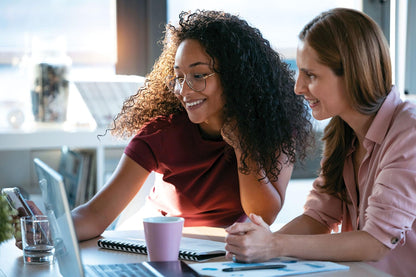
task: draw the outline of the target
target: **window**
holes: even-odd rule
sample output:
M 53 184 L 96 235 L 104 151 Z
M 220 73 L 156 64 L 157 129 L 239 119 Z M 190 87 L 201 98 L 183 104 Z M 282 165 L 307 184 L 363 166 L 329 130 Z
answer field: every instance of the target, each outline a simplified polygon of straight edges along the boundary
M 10 127 L 7 123 L 9 114 L 15 110 L 24 111 L 25 117 L 30 119 L 31 111 L 30 86 L 30 75 L 33 70 L 30 60 L 32 52 L 32 41 L 39 40 L 49 45 L 59 37 L 63 43 L 64 52 L 72 59 L 71 76 L 82 76 L 92 66 L 100 74 L 113 74 L 116 60 L 116 35 L 115 0 L 45 0 L 41 1 L 23 0 L 14 0 L 12 1 L 0 1 L 0 80 L 0 129 Z
M 276 49 L 287 58 L 290 63 L 294 66 L 295 52 L 298 40 L 297 36 L 299 32 L 306 23 L 321 12 L 332 8 L 342 6 L 361 10 L 361 0 L 340 0 L 336 1 L 330 0 L 314 1 L 312 5 L 310 0 L 301 0 L 291 1 L 281 0 L 277 1 L 273 0 L 226 0 L 195 1 L 191 0 L 168 0 L 168 22 L 177 23 L 179 12 L 184 11 L 202 9 L 220 10 L 239 15 L 253 26 L 259 29 L 265 38 L 269 40 Z
M 9 64 L 16 63 L 25 55 L 30 54 L 32 41 L 35 37 L 42 39 L 60 36 L 64 37 L 67 43 L 67 51 L 75 64 L 110 64 L 115 62 L 116 53 L 115 12 L 115 0 L 45 0 L 41 2 L 26 0 L 0 1 L 0 25 L 2 29 L 0 37 L 0 64 Z
M 6 123 L 8 111 L 14 109 L 24 110 L 25 114 L 30 114 L 31 104 L 29 82 L 32 67 L 30 63 L 30 58 L 32 50 L 32 41 L 38 39 L 48 44 L 58 38 L 63 39 L 64 50 L 72 60 L 71 75 L 85 75 L 85 70 L 92 66 L 101 74 L 113 74 L 116 57 L 116 35 L 115 0 L 45 0 L 41 1 L 23 0 L 14 0 L 12 1 L 0 1 L 0 80 L 0 116 L 0 128 L 9 126 Z

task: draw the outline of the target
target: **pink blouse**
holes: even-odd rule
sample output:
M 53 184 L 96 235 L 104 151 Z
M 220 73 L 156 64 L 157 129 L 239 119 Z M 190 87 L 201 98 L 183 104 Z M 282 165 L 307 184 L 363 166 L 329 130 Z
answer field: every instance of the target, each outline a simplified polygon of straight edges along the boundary
M 351 204 L 346 203 L 333 196 L 316 191 L 316 186 L 323 183 L 322 177 L 318 177 L 314 182 L 314 188 L 308 197 L 305 207 L 305 214 L 312 217 L 336 231 L 339 224 L 342 224 L 341 231 L 364 230 L 392 250 L 382 259 L 377 262 L 369 262 L 371 265 L 395 276 L 415 276 L 416 272 L 416 148 L 416 105 L 402 101 L 396 88 L 393 88 L 380 109 L 370 127 L 365 137 L 364 146 L 367 151 L 359 170 L 357 185 L 354 179 L 354 172 L 351 154 L 355 151 L 353 146 L 344 164 L 343 177 Z

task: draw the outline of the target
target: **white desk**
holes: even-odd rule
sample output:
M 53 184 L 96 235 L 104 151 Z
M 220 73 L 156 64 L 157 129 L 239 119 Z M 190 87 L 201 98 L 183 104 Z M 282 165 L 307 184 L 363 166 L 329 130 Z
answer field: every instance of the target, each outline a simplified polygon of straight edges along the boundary
M 52 277 L 60 276 L 59 269 L 56 263 L 50 266 L 38 265 L 25 265 L 22 256 L 22 251 L 14 246 L 14 239 L 1 243 L 0 248 L 0 277 L 6 276 L 9 277 L 22 277 L 26 276 L 37 277 L 54 276 Z M 82 259 L 84 264 L 100 264 L 123 263 L 132 263 L 146 261 L 147 257 L 146 255 L 127 253 L 119 251 L 99 249 L 96 244 L 97 238 L 86 241 L 80 243 Z M 319 274 L 306 274 L 300 276 L 332 276 L 339 277 L 356 276 L 377 277 L 390 276 L 364 263 L 356 262 L 343 263 L 351 267 L 349 271 L 328 272 Z M 209 228 L 185 228 L 184 232 L 184 236 L 217 240 L 223 239 L 223 231 Z M 224 258 L 216 258 L 208 261 L 222 261 Z M 104 236 L 111 236 L 111 233 L 104 233 Z

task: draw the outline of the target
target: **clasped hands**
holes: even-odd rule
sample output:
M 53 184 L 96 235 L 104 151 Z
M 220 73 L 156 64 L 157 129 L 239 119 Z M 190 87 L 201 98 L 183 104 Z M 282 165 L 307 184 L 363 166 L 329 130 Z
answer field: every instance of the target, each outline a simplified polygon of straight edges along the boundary
M 225 229 L 227 233 L 225 240 L 226 244 L 226 258 L 239 262 L 247 263 L 267 261 L 271 259 L 276 255 L 273 255 L 273 248 L 272 239 L 273 235 L 268 224 L 264 222 L 260 216 L 251 213 L 249 217 L 252 222 L 236 223 Z

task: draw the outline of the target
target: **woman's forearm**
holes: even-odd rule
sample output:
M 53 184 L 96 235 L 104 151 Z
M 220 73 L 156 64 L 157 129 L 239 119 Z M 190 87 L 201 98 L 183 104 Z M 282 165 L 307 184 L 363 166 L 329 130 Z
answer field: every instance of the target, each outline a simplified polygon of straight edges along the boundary
M 245 175 L 239 172 L 240 195 L 241 203 L 244 210 L 246 214 L 254 213 L 260 215 L 268 224 L 272 224 L 274 221 L 283 204 L 283 199 L 279 191 L 269 182 L 259 182 L 256 177 L 249 175 Z
M 273 234 L 273 240 L 280 244 L 280 254 L 297 257 L 304 259 L 330 260 L 341 261 L 374 261 L 380 259 L 386 252 L 389 249 L 366 232 L 362 231 L 357 231 L 333 234 L 330 234 L 330 229 L 314 219 L 306 215 L 301 215 L 282 227 L 280 230 Z
M 104 231 L 108 224 L 104 223 L 102 220 L 103 214 L 94 214 L 89 209 L 88 204 L 85 204 L 78 207 L 72 211 L 72 216 L 74 223 L 75 230 L 77 237 L 79 241 L 90 239 L 94 237 L 98 236 Z
M 89 201 L 85 204 L 78 207 L 72 211 L 72 215 L 75 227 L 79 240 L 89 239 L 100 235 L 117 217 L 134 197 L 141 188 L 150 173 L 130 158 L 123 154 L 118 166 L 106 185 Z
M 386 246 L 364 231 L 354 231 L 334 234 L 326 233 L 330 230 L 317 221 L 307 216 L 301 216 L 286 225 L 286 232 L 297 229 L 304 229 L 301 231 L 297 231 L 292 234 L 283 233 L 282 230 L 272 233 L 268 227 L 260 217 L 250 214 L 251 222 L 241 223 L 236 223 L 226 229 L 227 233 L 226 242 L 227 258 L 234 256 L 239 260 L 247 262 L 255 262 L 266 261 L 273 258 L 283 256 L 295 257 L 301 259 L 321 260 L 344 261 L 376 261 L 382 258 L 390 250 Z M 325 233 L 318 234 L 320 231 Z
M 285 195 L 288 182 L 289 182 L 293 167 L 293 165 L 284 165 L 279 175 L 278 180 L 272 182 L 268 177 L 261 176 L 258 172 L 262 172 L 262 169 L 255 170 L 251 170 L 249 174 L 244 174 L 239 171 L 238 174 L 239 179 L 240 195 L 242 206 L 246 214 L 250 214 L 253 213 L 262 216 L 263 220 L 269 224 L 272 224 L 283 205 Z M 235 150 L 238 168 L 240 165 L 240 160 L 241 154 L 239 150 Z M 251 168 L 256 168 L 256 164 L 252 162 L 249 166 Z
M 276 232 L 283 234 L 305 235 L 316 234 L 325 234 L 330 233 L 331 230 L 327 227 L 321 223 L 317 221 L 311 217 L 306 215 L 300 215 L 285 225 L 279 230 Z
M 304 259 L 342 261 L 376 261 L 382 258 L 389 250 L 386 246 L 364 231 L 354 231 L 334 234 L 305 235 L 292 235 L 276 233 L 273 234 L 273 240 L 274 254 L 277 256 L 289 256 Z

